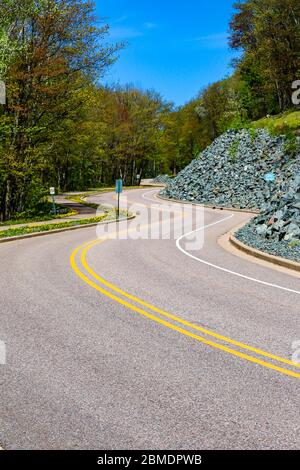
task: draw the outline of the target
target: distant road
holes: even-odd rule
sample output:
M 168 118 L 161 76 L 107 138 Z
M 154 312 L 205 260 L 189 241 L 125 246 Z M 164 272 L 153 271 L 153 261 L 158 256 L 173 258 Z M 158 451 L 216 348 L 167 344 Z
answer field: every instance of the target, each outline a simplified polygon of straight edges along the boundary
M 300 416 L 299 401 L 300 368 L 292 364 L 293 343 L 300 340 L 299 306 L 300 279 L 249 261 L 224 250 L 218 243 L 219 237 L 249 218 L 248 214 L 205 209 L 204 225 L 205 242 L 203 250 L 193 251 L 188 250 L 185 236 L 177 240 L 113 240 L 99 241 L 93 228 L 0 245 L 1 314 L 0 340 L 5 341 L 7 349 L 7 365 L 0 365 L 1 388 L 0 445 L 8 449 L 292 449 L 300 447 L 299 420 Z M 142 207 L 156 204 L 158 213 L 163 202 L 156 198 L 157 189 L 128 190 L 128 199 L 142 209 L 133 224 L 148 224 Z M 116 204 L 114 193 L 90 197 L 92 202 Z M 119 230 L 126 230 L 123 221 Z M 173 208 L 180 211 L 181 203 Z

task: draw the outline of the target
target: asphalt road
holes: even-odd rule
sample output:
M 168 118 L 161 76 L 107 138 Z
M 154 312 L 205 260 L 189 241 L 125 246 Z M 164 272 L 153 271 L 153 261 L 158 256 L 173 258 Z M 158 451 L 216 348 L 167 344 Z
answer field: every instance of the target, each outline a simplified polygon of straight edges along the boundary
M 1 394 L 0 445 L 8 449 L 296 449 L 300 445 L 299 368 L 291 362 L 294 341 L 300 340 L 299 304 L 300 279 L 251 262 L 222 249 L 217 241 L 220 236 L 247 219 L 250 215 L 208 209 L 204 210 L 204 229 L 196 232 L 204 237 L 204 247 L 190 251 L 185 237 L 175 239 L 133 240 L 131 235 L 150 223 L 144 208 L 155 202 L 154 214 L 162 214 L 162 202 L 155 198 L 154 190 L 129 191 L 128 198 L 140 207 L 140 215 L 129 225 L 130 236 L 122 240 L 110 239 L 84 246 L 98 237 L 92 228 L 0 245 L 1 312 L 0 339 L 5 342 L 7 351 L 6 365 L 0 365 Z M 116 204 L 112 194 L 103 194 L 92 201 Z M 183 205 L 175 205 L 171 220 L 180 218 Z M 113 223 L 103 238 L 112 237 L 116 228 Z M 120 231 L 125 232 L 126 223 L 121 222 Z

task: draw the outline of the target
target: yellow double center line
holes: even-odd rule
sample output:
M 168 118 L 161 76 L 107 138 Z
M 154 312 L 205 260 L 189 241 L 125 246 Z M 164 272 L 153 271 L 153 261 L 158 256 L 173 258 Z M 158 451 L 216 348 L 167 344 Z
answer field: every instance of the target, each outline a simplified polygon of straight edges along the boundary
M 289 360 L 256 348 L 193 324 L 181 318 L 171 314 L 152 305 L 126 292 L 105 280 L 91 269 L 86 260 L 87 253 L 94 247 L 105 241 L 105 239 L 100 239 L 85 244 L 75 249 L 71 256 L 70 261 L 72 267 L 76 274 L 87 284 L 102 294 L 121 305 L 168 328 L 207 345 L 225 352 L 244 360 L 254 363 L 292 377 L 299 379 L 300 373 L 287 369 L 237 350 L 211 340 L 190 331 L 167 321 L 164 318 L 175 322 L 192 330 L 204 333 L 206 335 L 217 339 L 228 344 L 233 345 L 239 348 L 273 360 L 278 363 L 286 364 L 295 368 L 300 368 L 300 366 Z M 84 271 L 78 266 L 76 261 L 77 257 L 80 257 L 80 261 Z M 145 308 L 159 314 L 161 317 L 149 312 Z M 90 279 L 87 275 L 88 274 L 93 280 Z M 134 304 L 140 305 L 140 307 Z

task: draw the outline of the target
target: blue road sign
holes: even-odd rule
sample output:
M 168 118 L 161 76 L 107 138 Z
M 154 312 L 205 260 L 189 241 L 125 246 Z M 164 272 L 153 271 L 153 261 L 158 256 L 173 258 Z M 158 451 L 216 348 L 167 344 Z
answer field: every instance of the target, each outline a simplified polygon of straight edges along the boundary
M 122 179 L 118 179 L 117 181 L 116 179 L 116 192 L 117 194 L 121 194 L 123 189 L 123 183 Z
M 270 182 L 274 182 L 276 178 L 276 175 L 273 173 L 267 173 L 264 177 L 265 181 Z

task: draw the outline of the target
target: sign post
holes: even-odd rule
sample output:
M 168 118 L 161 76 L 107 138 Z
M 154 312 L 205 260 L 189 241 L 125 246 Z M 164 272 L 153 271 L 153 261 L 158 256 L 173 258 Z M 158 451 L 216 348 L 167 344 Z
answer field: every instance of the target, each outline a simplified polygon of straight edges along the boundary
M 116 192 L 118 196 L 117 214 L 117 220 L 119 220 L 120 210 L 120 194 L 122 193 L 123 189 L 123 183 L 122 179 L 118 179 L 117 181 L 116 179 Z
M 52 196 L 53 208 L 53 212 L 55 216 L 57 212 L 56 210 L 55 197 L 55 189 L 54 187 L 50 187 L 50 195 Z

